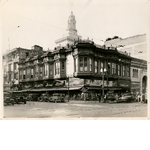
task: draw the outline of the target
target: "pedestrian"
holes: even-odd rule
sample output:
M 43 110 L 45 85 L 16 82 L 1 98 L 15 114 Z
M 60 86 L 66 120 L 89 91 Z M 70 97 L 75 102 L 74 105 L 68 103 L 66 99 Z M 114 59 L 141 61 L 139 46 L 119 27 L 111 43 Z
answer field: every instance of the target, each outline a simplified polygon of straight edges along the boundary
M 118 94 L 116 92 L 115 99 L 117 102 L 118 100 Z

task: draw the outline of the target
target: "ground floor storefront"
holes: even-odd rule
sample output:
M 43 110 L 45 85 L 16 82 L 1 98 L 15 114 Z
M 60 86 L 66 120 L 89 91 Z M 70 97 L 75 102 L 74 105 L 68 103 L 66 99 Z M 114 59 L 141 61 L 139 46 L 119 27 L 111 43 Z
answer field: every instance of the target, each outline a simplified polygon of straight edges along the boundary
M 53 80 L 55 79 L 47 80 L 33 81 L 27 82 L 23 82 L 19 83 L 20 90 L 16 90 L 16 86 L 14 89 L 11 90 L 17 93 L 19 92 L 23 92 L 25 96 L 28 96 L 30 94 L 36 95 L 37 97 L 43 93 L 48 93 L 49 95 L 50 96 L 54 94 L 55 93 L 62 93 L 68 96 L 70 100 L 89 100 L 100 101 L 101 97 L 109 93 L 113 95 L 117 94 L 120 95 L 126 92 L 130 92 L 130 80 L 122 80 L 118 79 L 112 80 L 107 80 L 105 79 L 104 81 L 97 79 L 91 79 L 75 78 L 74 77 L 64 80 Z

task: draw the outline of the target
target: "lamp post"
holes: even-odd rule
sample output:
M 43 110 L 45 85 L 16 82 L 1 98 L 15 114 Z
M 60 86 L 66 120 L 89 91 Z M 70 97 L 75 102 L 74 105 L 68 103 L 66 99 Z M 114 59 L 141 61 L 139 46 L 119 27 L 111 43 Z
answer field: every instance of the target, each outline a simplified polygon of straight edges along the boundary
M 68 103 L 69 101 L 69 75 L 68 77 Z
M 106 68 L 103 69 L 102 67 L 100 71 L 102 75 L 102 91 L 101 102 L 104 102 L 104 77 L 106 70 L 107 72 Z

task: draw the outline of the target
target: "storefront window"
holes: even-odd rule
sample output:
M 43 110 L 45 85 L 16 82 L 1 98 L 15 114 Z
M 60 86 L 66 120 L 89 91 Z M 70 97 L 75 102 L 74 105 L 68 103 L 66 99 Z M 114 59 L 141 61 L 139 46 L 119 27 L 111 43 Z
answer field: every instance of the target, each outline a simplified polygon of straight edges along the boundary
M 98 73 L 98 63 L 99 62 L 95 61 L 95 73 Z

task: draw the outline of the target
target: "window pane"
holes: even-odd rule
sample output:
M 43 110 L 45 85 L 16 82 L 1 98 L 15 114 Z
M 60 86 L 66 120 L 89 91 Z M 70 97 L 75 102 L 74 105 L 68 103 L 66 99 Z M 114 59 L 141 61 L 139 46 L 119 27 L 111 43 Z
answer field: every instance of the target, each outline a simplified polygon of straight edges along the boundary
M 80 71 L 83 71 L 83 58 L 80 58 L 80 63 L 79 61 L 80 65 Z
M 93 59 L 89 58 L 89 70 L 92 71 L 92 60 Z
M 98 63 L 99 62 L 95 61 L 95 73 L 98 73 Z
M 84 71 L 87 71 L 87 58 L 85 56 L 84 61 Z

